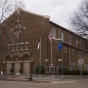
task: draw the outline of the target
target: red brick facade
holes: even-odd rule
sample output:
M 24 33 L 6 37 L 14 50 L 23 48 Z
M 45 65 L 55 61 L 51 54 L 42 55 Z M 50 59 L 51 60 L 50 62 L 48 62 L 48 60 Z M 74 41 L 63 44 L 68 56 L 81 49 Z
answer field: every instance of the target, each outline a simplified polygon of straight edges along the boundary
M 40 65 L 40 49 L 37 49 L 37 47 L 41 36 L 41 63 L 45 68 L 46 75 L 47 74 L 58 74 L 58 70 L 60 66 L 61 68 L 61 63 L 62 62 L 58 61 L 62 59 L 63 65 L 65 67 L 69 70 L 75 70 L 79 69 L 78 63 L 78 59 L 82 58 L 84 59 L 83 70 L 88 70 L 87 66 L 88 64 L 87 40 L 64 28 L 50 21 L 49 16 L 45 16 L 36 14 L 29 12 L 23 11 L 21 8 L 20 13 L 21 14 L 17 14 L 17 12 L 15 12 L 0 25 L 4 26 L 8 25 L 7 28 L 9 36 L 9 38 L 11 42 L 6 44 L 9 50 L 7 50 L 5 54 L 2 57 L 0 63 L 0 70 L 2 70 L 6 73 L 10 73 L 9 69 L 14 68 L 14 73 L 18 73 L 21 68 L 22 68 L 24 74 L 28 74 L 30 71 L 30 62 L 32 62 L 31 69 L 32 73 L 35 73 L 35 70 L 38 65 Z M 55 38 L 58 39 L 64 38 L 63 39 L 63 47 L 62 51 L 58 50 L 58 48 L 57 47 L 60 41 L 61 40 L 58 40 L 52 39 L 52 46 L 51 46 L 51 42 L 49 41 L 48 37 L 51 32 L 52 29 L 54 29 Z M 53 72 L 49 72 L 50 68 L 48 67 L 50 66 L 54 68 L 54 70 Z M 33 53 L 31 58 L 30 50 L 33 50 Z M 52 47 L 52 51 L 51 53 L 51 48 Z M 50 54 L 52 53 L 52 55 Z M 53 70 L 52 68 L 51 70 Z M 18 27 L 20 28 L 17 28 Z

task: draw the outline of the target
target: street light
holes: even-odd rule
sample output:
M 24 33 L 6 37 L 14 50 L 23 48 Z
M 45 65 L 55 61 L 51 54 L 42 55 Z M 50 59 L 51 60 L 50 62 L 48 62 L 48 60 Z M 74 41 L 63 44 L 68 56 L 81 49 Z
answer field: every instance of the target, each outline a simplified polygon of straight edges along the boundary
M 33 81 L 31 73 L 31 68 L 32 60 L 32 56 L 33 50 L 30 50 L 30 59 L 31 57 L 30 64 L 30 74 L 29 81 Z

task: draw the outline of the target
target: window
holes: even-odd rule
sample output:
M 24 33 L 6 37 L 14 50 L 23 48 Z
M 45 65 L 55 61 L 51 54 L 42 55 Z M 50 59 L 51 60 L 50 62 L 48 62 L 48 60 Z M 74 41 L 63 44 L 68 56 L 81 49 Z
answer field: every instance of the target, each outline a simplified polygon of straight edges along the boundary
M 69 36 L 69 43 L 71 46 L 72 42 L 72 38 L 73 37 Z
M 12 44 L 12 51 L 15 51 L 15 44 Z
M 61 38 L 63 42 L 64 40 L 64 34 L 65 33 L 61 32 Z
M 76 37 L 76 46 L 78 46 L 78 39 Z
M 74 49 L 72 49 L 72 54 L 75 54 Z
M 21 50 L 24 50 L 24 43 L 21 43 Z
M 16 43 L 16 51 L 20 51 L 19 50 L 20 46 L 19 48 L 19 43 Z
M 29 48 L 29 42 L 25 42 L 25 50 L 28 50 Z
M 70 70 L 75 70 L 75 61 L 70 61 Z
M 53 26 L 52 33 L 52 37 L 55 38 L 56 38 L 56 31 L 54 27 Z
M 8 52 L 11 51 L 11 44 L 8 44 L 7 47 L 8 48 Z
M 80 48 L 84 49 L 85 41 L 82 40 L 82 47 Z
M 67 52 L 67 48 L 65 46 L 64 48 L 64 52 Z

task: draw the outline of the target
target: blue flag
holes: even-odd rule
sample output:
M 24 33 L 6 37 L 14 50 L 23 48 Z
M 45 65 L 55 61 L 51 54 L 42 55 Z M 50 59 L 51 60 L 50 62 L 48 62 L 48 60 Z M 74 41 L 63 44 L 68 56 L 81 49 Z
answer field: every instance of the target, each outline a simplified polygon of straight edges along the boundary
M 60 41 L 60 43 L 58 45 L 58 49 L 61 50 L 62 50 L 62 41 Z

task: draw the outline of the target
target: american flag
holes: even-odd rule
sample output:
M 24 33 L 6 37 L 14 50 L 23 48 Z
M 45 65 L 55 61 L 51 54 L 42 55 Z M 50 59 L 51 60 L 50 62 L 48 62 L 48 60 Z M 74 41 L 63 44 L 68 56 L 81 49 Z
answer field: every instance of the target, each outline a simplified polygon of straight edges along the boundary
M 50 42 L 51 42 L 52 38 L 52 30 L 48 37 Z

